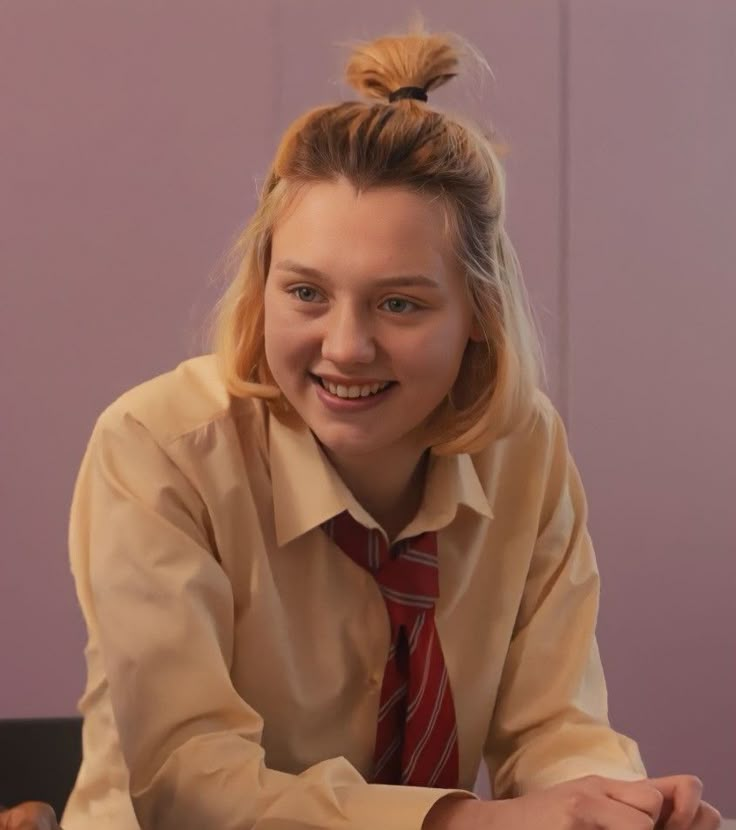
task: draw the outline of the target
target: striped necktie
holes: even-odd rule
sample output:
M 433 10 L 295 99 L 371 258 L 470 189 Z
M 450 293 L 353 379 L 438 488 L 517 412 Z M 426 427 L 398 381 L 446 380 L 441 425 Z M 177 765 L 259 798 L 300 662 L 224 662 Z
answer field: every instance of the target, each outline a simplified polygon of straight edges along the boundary
M 435 601 L 439 594 L 436 532 L 428 532 L 399 542 L 389 548 L 381 532 L 363 526 L 346 511 L 322 525 L 326 532 L 351 559 L 374 575 L 384 599 L 391 625 L 391 638 L 380 698 L 372 780 L 376 783 L 455 788 L 458 784 L 458 752 L 455 710 L 446 667 L 435 624 Z

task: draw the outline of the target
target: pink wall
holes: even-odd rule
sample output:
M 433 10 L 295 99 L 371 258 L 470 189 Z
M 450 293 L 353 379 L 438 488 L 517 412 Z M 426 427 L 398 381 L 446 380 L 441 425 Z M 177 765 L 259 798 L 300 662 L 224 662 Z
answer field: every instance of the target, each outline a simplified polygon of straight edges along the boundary
M 736 444 L 725 417 L 736 401 L 736 385 L 725 361 L 736 344 L 730 309 L 736 299 L 732 273 L 736 182 L 730 149 L 736 145 L 736 117 L 726 104 L 735 78 L 736 7 L 728 0 L 633 0 L 440 3 L 421 3 L 432 29 L 453 29 L 471 38 L 488 57 L 497 79 L 480 92 L 470 83 L 450 85 L 433 100 L 494 122 L 508 143 L 510 225 L 545 334 L 552 396 L 566 417 L 591 504 L 591 522 L 604 581 L 600 633 L 615 726 L 636 736 L 653 774 L 695 770 L 724 814 L 735 814 L 736 628 L 730 604 L 734 586 L 734 515 L 726 499 L 736 491 Z M 67 566 L 66 523 L 73 482 L 91 426 L 102 407 L 125 388 L 202 350 L 201 324 L 219 289 L 211 278 L 218 257 L 253 206 L 255 189 L 280 130 L 305 107 L 342 96 L 341 56 L 333 43 L 403 26 L 416 3 L 382 0 L 362 7 L 337 0 L 223 0 L 101 4 L 95 0 L 11 0 L 3 5 L 0 33 L 0 353 L 4 418 L 0 441 L 3 547 L 0 562 L 0 717 L 72 713 L 83 683 L 83 631 Z
M 624 0 L 600 3 L 572 0 L 568 46 L 569 72 L 568 281 L 569 426 L 591 506 L 591 527 L 601 565 L 604 590 L 600 632 L 613 718 L 639 737 L 652 770 L 697 770 L 725 814 L 736 816 L 736 511 L 736 437 L 731 420 L 736 402 L 736 375 L 731 364 L 736 350 L 735 302 L 736 222 L 736 111 L 732 105 L 736 71 L 736 7 L 733 3 Z

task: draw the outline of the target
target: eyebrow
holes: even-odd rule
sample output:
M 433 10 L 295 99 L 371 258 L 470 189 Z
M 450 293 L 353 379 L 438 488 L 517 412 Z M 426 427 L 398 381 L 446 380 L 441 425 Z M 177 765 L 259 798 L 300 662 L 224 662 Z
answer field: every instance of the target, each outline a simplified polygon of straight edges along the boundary
M 381 287 L 393 287 L 424 286 L 436 289 L 440 287 L 438 282 L 430 277 L 423 274 L 406 275 L 386 277 L 376 280 L 376 284 Z M 318 269 L 303 265 L 289 259 L 280 261 L 274 265 L 276 269 L 295 273 L 308 278 L 320 279 L 330 282 L 329 276 Z

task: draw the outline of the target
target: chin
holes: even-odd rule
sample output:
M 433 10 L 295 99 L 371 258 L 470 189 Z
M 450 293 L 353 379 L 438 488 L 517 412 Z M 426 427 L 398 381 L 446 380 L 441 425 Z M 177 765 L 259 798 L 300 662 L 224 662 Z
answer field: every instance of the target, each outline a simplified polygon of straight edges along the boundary
M 355 434 L 353 430 L 322 428 L 310 425 L 312 431 L 319 442 L 329 452 L 342 457 L 355 457 L 366 456 L 386 448 L 389 443 L 374 436 Z

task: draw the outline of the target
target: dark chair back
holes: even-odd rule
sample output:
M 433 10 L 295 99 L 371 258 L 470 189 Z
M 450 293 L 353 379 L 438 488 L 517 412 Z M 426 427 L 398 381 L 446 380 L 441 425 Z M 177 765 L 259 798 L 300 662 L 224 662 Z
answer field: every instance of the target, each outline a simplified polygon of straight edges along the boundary
M 82 758 L 81 718 L 41 718 L 33 719 L 0 720 L 0 804 L 11 806 L 23 801 L 41 801 L 51 804 L 59 818 L 62 813 L 75 782 Z

